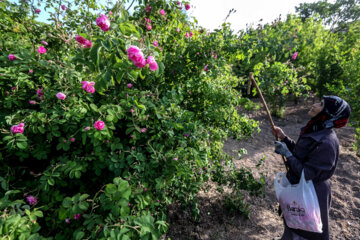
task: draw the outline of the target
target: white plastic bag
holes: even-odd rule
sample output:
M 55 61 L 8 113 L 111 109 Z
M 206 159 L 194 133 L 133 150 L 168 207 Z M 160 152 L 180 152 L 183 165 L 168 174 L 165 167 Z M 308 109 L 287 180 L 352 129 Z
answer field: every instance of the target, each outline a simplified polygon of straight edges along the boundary
M 306 181 L 304 176 L 304 172 L 303 170 L 299 184 L 291 185 L 284 173 L 280 172 L 276 174 L 274 185 L 275 190 L 277 199 L 280 204 L 281 209 L 283 213 L 287 226 L 294 229 L 299 229 L 307 231 L 314 232 L 322 233 L 322 225 L 319 205 L 317 196 L 314 187 L 312 180 Z

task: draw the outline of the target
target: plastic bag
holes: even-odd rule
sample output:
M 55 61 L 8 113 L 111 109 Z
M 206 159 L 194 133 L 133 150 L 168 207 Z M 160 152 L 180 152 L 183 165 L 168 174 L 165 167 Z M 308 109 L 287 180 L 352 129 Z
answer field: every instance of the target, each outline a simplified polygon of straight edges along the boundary
M 284 216 L 285 221 L 287 226 L 294 229 L 299 229 L 307 231 L 314 232 L 322 233 L 322 224 L 319 205 L 318 200 L 312 180 L 306 181 L 304 176 L 304 172 L 303 170 L 299 184 L 291 185 L 284 173 L 280 172 L 276 174 L 276 177 L 274 182 L 274 186 L 276 194 L 276 197 L 279 203 Z

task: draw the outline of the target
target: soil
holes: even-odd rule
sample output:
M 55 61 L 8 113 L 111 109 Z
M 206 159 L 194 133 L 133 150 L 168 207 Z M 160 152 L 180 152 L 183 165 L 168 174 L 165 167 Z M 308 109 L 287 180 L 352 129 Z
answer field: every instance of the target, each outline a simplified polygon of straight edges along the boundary
M 261 105 L 261 110 L 244 111 L 249 117 L 259 122 L 261 132 L 255 134 L 254 138 L 244 141 L 229 139 L 224 143 L 224 151 L 233 156 L 237 167 L 251 168 L 255 176 L 259 177 L 259 173 L 255 166 L 261 158 L 266 157 L 260 170 L 266 177 L 266 183 L 265 196 L 248 198 L 247 202 L 251 204 L 249 220 L 239 214 L 231 213 L 224 207 L 223 200 L 224 195 L 217 192 L 215 183 L 208 183 L 198 195 L 200 210 L 200 220 L 196 222 L 192 218 L 188 210 L 183 210 L 177 205 L 169 206 L 169 230 L 166 236 L 163 236 L 163 240 L 263 240 L 281 236 L 283 231 L 282 219 L 277 214 L 277 204 L 273 184 L 275 174 L 280 171 L 286 172 L 280 156 L 274 152 L 274 137 L 271 133 L 271 126 L 266 113 Z M 335 130 L 340 142 L 340 151 L 339 162 L 335 174 L 331 177 L 332 193 L 332 203 L 330 213 L 330 240 L 351 240 L 360 239 L 360 159 L 356 154 L 352 145 L 354 141 L 355 129 L 349 126 Z M 291 102 L 286 104 L 285 117 L 281 119 L 273 117 L 275 125 L 281 127 L 289 138 L 297 140 L 301 126 L 305 126 L 309 118 L 307 113 L 315 99 L 307 99 L 295 104 Z M 237 151 L 241 148 L 245 148 L 248 153 L 239 161 Z M 260 104 L 260 100 L 254 101 Z

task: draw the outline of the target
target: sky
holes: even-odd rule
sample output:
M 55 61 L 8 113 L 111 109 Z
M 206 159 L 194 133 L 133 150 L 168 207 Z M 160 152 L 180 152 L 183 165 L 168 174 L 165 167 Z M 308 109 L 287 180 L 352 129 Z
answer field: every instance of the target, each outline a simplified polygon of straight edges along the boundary
M 270 23 L 280 15 L 281 13 L 283 21 L 288 13 L 295 13 L 295 6 L 299 6 L 299 4 L 305 2 L 310 3 L 320 1 L 318 0 L 190 0 L 191 8 L 187 12 L 190 17 L 195 17 L 198 21 L 199 25 L 207 29 L 212 30 L 219 28 L 224 21 L 230 9 L 234 9 L 237 11 L 231 14 L 227 21 L 231 23 L 231 28 L 236 32 L 241 29 L 246 30 L 246 24 L 258 24 L 260 19 L 263 19 L 262 24 Z M 49 17 L 44 11 L 42 7 L 39 7 L 42 11 L 38 18 L 39 21 L 45 21 Z M 105 5 L 106 0 L 97 0 Z
M 306 2 L 309 3 L 316 2 L 319 0 L 191 0 L 191 5 L 193 6 L 190 10 L 189 15 L 195 17 L 198 21 L 199 25 L 211 30 L 219 27 L 224 21 L 230 9 L 234 8 L 237 11 L 231 15 L 226 21 L 231 23 L 231 28 L 236 32 L 242 29 L 246 29 L 246 23 L 250 24 L 253 23 L 257 25 L 259 20 L 263 18 L 262 24 L 270 23 L 282 13 L 282 19 L 283 21 L 288 13 L 295 13 L 295 6 L 299 6 L 302 3 Z

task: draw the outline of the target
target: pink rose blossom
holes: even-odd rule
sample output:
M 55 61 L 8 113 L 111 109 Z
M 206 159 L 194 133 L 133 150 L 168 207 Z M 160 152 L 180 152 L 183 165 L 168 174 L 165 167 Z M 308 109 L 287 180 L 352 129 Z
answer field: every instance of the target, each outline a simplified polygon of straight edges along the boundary
M 41 54 L 47 53 L 45 52 L 47 51 L 45 47 L 41 46 L 38 47 L 38 52 Z
M 77 35 L 75 38 L 77 42 L 81 44 L 85 44 L 86 40 L 87 41 L 84 37 Z
M 295 52 L 292 56 L 292 60 L 296 60 L 297 56 L 298 56 L 298 52 Z
M 151 7 L 147 5 L 147 8 L 146 6 L 145 11 L 150 13 L 152 8 L 153 7 Z
M 95 82 L 83 81 L 80 83 L 82 84 L 82 88 L 87 92 L 89 93 L 93 93 L 95 92 L 95 88 L 93 87 L 95 84 Z
M 177 28 L 176 31 L 179 32 L 180 32 L 180 28 Z
M 46 41 L 42 40 L 41 43 L 45 46 L 49 45 L 48 44 Z
M 106 139 L 106 143 L 109 143 L 111 141 L 107 140 Z
M 75 220 L 77 220 L 81 218 L 81 214 L 75 214 L 74 217 Z
M 114 13 L 111 11 L 110 10 L 108 14 L 111 15 Z
M 68 8 L 64 5 L 61 5 L 62 10 L 66 11 L 65 10 Z
M 65 219 L 65 223 L 70 224 L 70 218 L 66 218 L 68 219 Z
M 190 32 L 189 36 L 192 37 L 193 37 L 193 32 Z
M 10 94 L 9 91 L 6 91 L 5 94 L 8 95 Z
M 132 84 L 130 82 L 129 84 L 128 82 L 127 87 L 131 89 L 132 88 Z
M 146 27 L 146 29 L 150 31 L 151 29 L 152 31 L 152 25 L 151 24 L 147 24 Z
M 130 112 L 133 113 L 134 111 L 134 109 L 130 109 Z
M 179 159 L 175 157 L 174 160 L 175 161 L 177 161 Z
M 96 24 L 100 27 L 102 31 L 108 31 L 110 27 L 110 22 L 107 16 L 105 15 L 101 15 L 101 17 L 98 17 L 96 20 Z
M 145 188 L 144 187 L 144 191 L 147 191 L 149 189 Z
M 180 6 L 181 4 L 181 2 L 177 1 L 177 5 Z
M 70 138 L 70 141 L 73 142 L 75 141 L 75 138 Z
M 90 129 L 90 127 L 88 126 L 84 128 L 84 131 L 89 131 Z
M 207 63 L 204 68 L 204 71 L 208 71 L 208 67 L 207 69 L 208 65 Z
M 188 4 L 186 4 L 185 7 L 186 10 L 189 10 L 190 9 L 190 5 Z
M 11 54 L 9 54 L 8 57 L 9 60 L 12 61 L 16 60 L 17 59 L 15 55 Z
M 83 44 L 83 48 L 91 48 L 92 46 L 92 42 L 90 40 L 86 40 L 84 46 Z
M 187 31 L 185 36 L 187 37 L 185 38 L 189 38 L 189 33 Z
M 35 13 L 39 14 L 41 11 L 40 9 L 35 9 Z
M 151 71 L 156 71 L 158 69 L 158 65 L 153 56 L 149 56 L 147 60 L 147 64 L 149 64 L 149 67 Z
M 161 15 L 166 15 L 165 10 L 163 9 L 160 10 Z
M 31 205 L 33 205 L 37 203 L 37 197 L 35 197 L 31 195 L 27 197 L 26 198 L 27 202 Z
M 39 89 L 36 91 L 37 97 L 42 98 L 44 94 L 42 91 L 42 89 Z
M 56 94 L 56 97 L 61 100 L 64 100 L 66 97 L 67 96 L 63 93 L 60 92 Z
M 30 68 L 29 73 L 33 73 L 33 69 L 31 69 Z
M 63 142 L 64 143 L 68 142 L 64 139 Z
M 129 59 L 133 61 L 134 65 L 140 68 L 144 67 L 146 64 L 145 58 L 143 54 L 139 48 L 135 46 L 130 46 L 127 50 L 128 55 Z
M 105 125 L 106 124 L 102 121 L 96 121 L 94 124 L 95 129 L 100 130 L 104 129 Z
M 128 206 L 129 207 L 132 205 L 129 203 Z
M 29 103 L 33 105 L 37 103 L 33 100 L 30 100 Z
M 158 41 L 154 40 L 156 41 L 153 41 L 153 45 L 156 47 L 158 47 Z
M 24 123 L 21 123 L 17 125 L 13 125 L 11 128 L 11 132 L 15 134 L 19 133 L 23 133 L 24 131 Z
M 142 128 L 141 131 L 143 133 L 144 133 L 148 130 L 146 128 Z
M 129 137 L 132 139 L 135 137 L 132 135 Z

